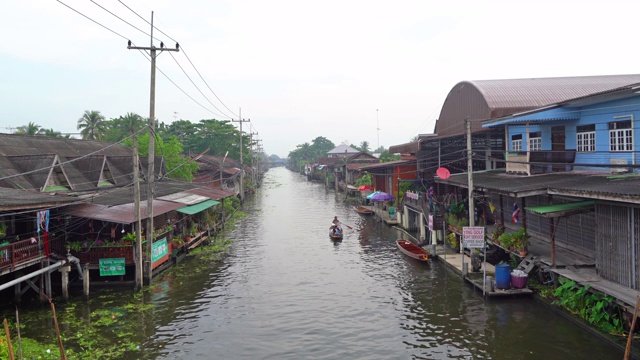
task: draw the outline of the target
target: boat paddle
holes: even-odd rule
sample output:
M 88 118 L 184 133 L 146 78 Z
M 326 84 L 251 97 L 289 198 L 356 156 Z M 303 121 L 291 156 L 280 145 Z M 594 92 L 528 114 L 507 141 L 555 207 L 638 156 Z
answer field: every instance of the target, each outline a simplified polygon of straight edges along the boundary
M 351 230 L 353 230 L 353 227 L 349 225 L 342 223 L 344 225 Z

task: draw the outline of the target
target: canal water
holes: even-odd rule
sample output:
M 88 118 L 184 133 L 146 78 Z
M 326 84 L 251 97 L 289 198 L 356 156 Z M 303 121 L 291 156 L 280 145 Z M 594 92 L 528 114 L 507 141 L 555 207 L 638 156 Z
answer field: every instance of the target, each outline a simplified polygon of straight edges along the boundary
M 92 301 L 86 302 L 79 297 L 66 304 L 57 300 L 58 314 L 67 348 L 78 348 L 74 341 L 85 349 L 104 347 L 103 354 L 123 346 L 131 350 L 111 357 L 94 355 L 90 358 L 145 359 L 519 359 L 622 359 L 621 349 L 585 331 L 539 302 L 529 298 L 487 300 L 439 261 L 424 265 L 406 257 L 397 250 L 394 242 L 402 233 L 370 217 L 359 215 L 343 202 L 345 196 L 283 168 L 275 168 L 268 172 L 259 191 L 244 203 L 246 214 L 226 236 L 233 241 L 225 255 L 214 257 L 207 253 L 192 256 L 154 281 L 154 287 L 142 296 L 133 296 L 129 290 L 92 291 Z M 49 344 L 56 344 L 48 305 L 38 310 L 24 311 L 21 319 L 24 325 L 23 336 L 46 335 Z M 354 229 L 346 229 L 343 242 L 333 243 L 327 234 L 334 215 Z M 132 307 L 131 303 L 141 303 L 145 307 Z
M 245 203 L 246 218 L 240 220 L 230 236 L 233 240 L 229 254 L 220 261 L 200 267 L 178 284 L 166 284 L 168 297 L 160 292 L 155 302 L 159 316 L 154 319 L 154 329 L 143 345 L 148 358 L 173 359 L 510 359 L 621 359 L 622 351 L 586 332 L 533 299 L 520 298 L 485 301 L 481 295 L 438 261 L 426 265 L 407 258 L 398 252 L 393 241 L 401 236 L 398 231 L 372 218 L 359 215 L 343 202 L 343 196 L 284 168 L 276 168 L 269 171 L 259 192 Z M 344 241 L 334 244 L 328 237 L 330 223 L 334 215 L 354 230 L 345 229 Z M 180 287 L 179 291 L 171 291 L 171 286 Z

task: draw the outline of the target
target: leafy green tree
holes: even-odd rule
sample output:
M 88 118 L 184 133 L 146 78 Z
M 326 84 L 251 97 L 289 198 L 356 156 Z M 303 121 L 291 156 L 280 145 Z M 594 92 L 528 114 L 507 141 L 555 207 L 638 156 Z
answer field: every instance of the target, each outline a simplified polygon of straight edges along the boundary
M 369 147 L 369 143 L 366 141 L 362 141 L 360 145 L 360 150 L 364 152 L 368 152 L 370 151 Z
M 99 111 L 92 111 L 86 110 L 81 118 L 77 122 L 77 129 L 81 131 L 82 139 L 89 140 L 102 140 L 104 137 L 105 130 L 105 125 L 104 123 L 105 119 L 103 115 L 101 115 Z
M 393 161 L 400 160 L 400 155 L 398 154 L 390 154 L 388 150 L 384 150 L 380 155 L 380 162 L 388 162 Z
M 51 137 L 58 138 L 62 138 L 64 137 L 59 131 L 55 131 L 53 128 L 47 129 L 43 129 L 43 128 L 39 130 L 38 134 Z M 68 134 L 66 137 L 68 138 Z
M 27 125 L 19 126 L 16 131 L 15 134 L 24 135 L 36 135 L 40 134 L 42 130 L 40 125 L 38 125 L 33 122 L 29 122 Z
M 117 118 L 104 121 L 105 134 L 104 135 L 104 140 L 110 142 L 117 142 L 135 133 L 142 134 L 137 132 L 146 126 L 147 120 L 142 118 L 141 116 L 135 113 L 128 113 L 124 116 L 121 116 Z
M 385 150 L 384 146 L 380 146 L 372 152 L 376 153 L 383 153 Z
M 198 169 L 197 163 L 189 158 L 182 157 L 183 147 L 177 137 L 173 136 L 168 136 L 165 140 L 160 137 L 155 137 L 154 148 L 156 156 L 163 156 L 165 161 L 168 177 L 188 181 L 192 181 L 194 176 Z M 148 157 L 149 137 L 149 132 L 138 138 L 139 154 L 140 157 Z M 129 147 L 133 146 L 133 139 L 128 139 L 122 143 Z

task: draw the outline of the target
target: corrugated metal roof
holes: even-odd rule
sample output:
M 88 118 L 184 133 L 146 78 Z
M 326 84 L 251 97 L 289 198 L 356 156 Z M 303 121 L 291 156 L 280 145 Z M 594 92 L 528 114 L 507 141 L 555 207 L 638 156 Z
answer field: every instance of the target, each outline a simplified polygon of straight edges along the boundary
M 360 170 L 366 170 L 382 168 L 388 168 L 393 167 L 399 165 L 403 165 L 407 164 L 416 163 L 416 160 L 397 160 L 395 161 L 385 162 L 376 164 L 368 165 L 361 167 Z
M 345 153 L 350 154 L 358 153 L 360 151 L 344 144 L 341 144 L 336 147 L 328 152 L 327 153 L 327 154 L 338 155 L 344 155 Z
M 640 203 L 640 176 L 614 177 L 604 173 L 597 173 L 576 171 L 535 175 L 530 176 L 506 174 L 503 168 L 497 170 L 474 172 L 473 177 L 474 188 L 490 192 L 503 194 L 515 197 L 523 197 L 535 195 L 552 194 L 569 196 L 592 199 L 603 199 L 631 203 Z M 437 183 L 449 184 L 461 187 L 468 188 L 468 178 L 466 173 L 452 174 L 449 179 L 445 180 L 436 178 Z
M 527 211 L 548 217 L 558 217 L 562 215 L 572 214 L 576 211 L 584 209 L 593 208 L 596 201 L 590 200 L 588 201 L 582 201 L 559 204 L 536 206 L 531 207 L 527 205 L 526 209 Z
M 159 197 L 160 200 L 170 201 L 188 205 L 193 205 L 204 201 L 209 199 L 208 197 L 190 193 L 188 192 L 181 192 Z
M 416 142 L 413 142 L 402 144 L 391 146 L 389 148 L 389 153 L 394 154 L 400 153 L 405 154 L 415 154 L 419 151 L 420 147 L 420 142 L 418 141 L 414 141 Z
M 52 195 L 35 192 L 5 188 L 0 188 L 0 210 L 14 210 L 35 209 L 47 207 L 57 207 L 66 205 L 78 201 L 76 198 Z
M 220 200 L 228 197 L 232 197 L 236 195 L 235 192 L 227 190 L 210 188 L 206 188 L 202 187 L 203 188 L 196 188 L 188 190 L 186 192 L 203 196 L 205 196 L 213 200 Z
M 200 203 L 179 208 L 176 210 L 179 212 L 191 215 L 198 213 L 213 206 L 220 204 L 220 202 L 212 200 L 207 200 Z
M 129 224 L 136 221 L 134 210 L 134 202 L 115 206 L 109 206 L 97 204 L 81 204 L 69 207 L 64 213 L 68 215 L 79 217 L 118 223 Z M 154 217 L 175 210 L 184 206 L 184 204 L 174 202 L 159 200 L 153 200 L 153 209 Z M 148 219 L 147 205 L 147 201 L 141 201 L 140 206 L 140 219 Z
M 537 108 L 556 103 L 633 84 L 640 83 L 640 75 L 618 75 L 546 78 L 490 80 L 463 81 L 455 85 L 449 93 L 443 105 L 434 132 L 439 136 L 463 135 L 465 131 L 464 119 L 469 117 L 472 122 L 472 131 L 475 132 L 481 129 L 480 122 L 486 120 Z
M 520 125 L 533 124 L 543 123 L 547 122 L 564 121 L 578 120 L 580 118 L 574 117 L 552 117 L 550 118 L 543 118 L 545 119 L 537 118 L 535 119 L 531 118 L 522 118 L 512 119 L 514 118 L 505 119 L 485 124 L 483 124 L 483 127 L 493 127 L 508 124 Z

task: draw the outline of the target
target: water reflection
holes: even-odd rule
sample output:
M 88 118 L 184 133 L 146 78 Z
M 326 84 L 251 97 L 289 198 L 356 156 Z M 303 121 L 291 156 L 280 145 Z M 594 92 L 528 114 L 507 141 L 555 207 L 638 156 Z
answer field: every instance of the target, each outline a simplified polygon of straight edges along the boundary
M 273 169 L 268 173 L 263 186 L 254 198 L 247 201 L 245 209 L 249 216 L 241 221 L 230 236 L 234 241 L 229 255 L 222 260 L 192 259 L 160 281 L 152 297 L 157 306 L 153 321 L 155 332 L 144 345 L 148 358 L 293 359 L 436 359 L 449 358 L 500 359 L 583 358 L 619 359 L 621 351 L 600 342 L 536 302 L 521 299 L 488 301 L 437 261 L 427 264 L 414 261 L 401 254 L 396 248 L 395 241 L 401 233 L 372 218 L 359 215 L 321 184 L 307 182 L 305 178 L 284 169 Z M 343 242 L 332 242 L 328 237 L 328 226 L 334 215 L 355 229 L 345 231 Z

